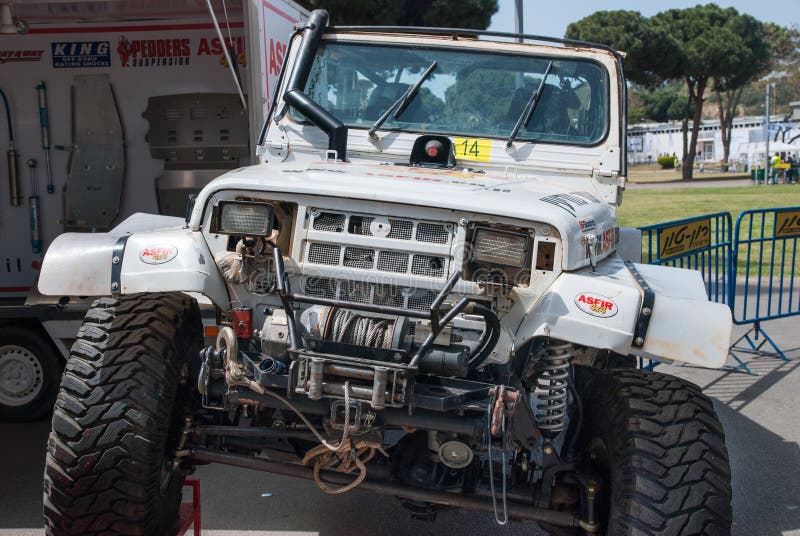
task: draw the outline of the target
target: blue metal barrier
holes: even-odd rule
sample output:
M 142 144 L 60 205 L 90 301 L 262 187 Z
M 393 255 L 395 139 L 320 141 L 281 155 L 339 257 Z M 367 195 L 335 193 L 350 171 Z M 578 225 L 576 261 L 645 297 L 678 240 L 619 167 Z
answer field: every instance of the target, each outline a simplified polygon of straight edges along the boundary
M 767 355 L 788 360 L 784 353 L 762 327 L 761 322 L 800 314 L 800 252 L 797 247 L 800 236 L 800 205 L 795 207 L 746 210 L 738 216 L 734 233 L 733 259 L 740 272 L 739 276 L 731 281 L 728 300 L 731 306 L 734 322 L 739 325 L 752 324 L 751 328 L 731 345 L 731 355 L 737 358 L 736 353 L 741 352 L 758 355 Z M 768 352 L 762 349 L 768 343 L 774 351 Z M 764 339 L 757 343 L 760 334 Z
M 700 271 L 705 283 L 709 300 L 727 304 L 729 299 L 729 288 L 731 279 L 732 221 L 730 214 L 726 212 L 721 212 L 641 227 L 643 248 L 643 262 L 680 268 L 693 269 Z
M 731 283 L 735 280 L 732 252 L 732 219 L 730 214 L 726 212 L 714 213 L 641 227 L 642 237 L 642 261 L 646 263 L 698 270 L 703 278 L 709 300 L 729 305 Z M 650 360 L 647 364 L 641 362 L 640 367 L 651 370 L 659 363 Z

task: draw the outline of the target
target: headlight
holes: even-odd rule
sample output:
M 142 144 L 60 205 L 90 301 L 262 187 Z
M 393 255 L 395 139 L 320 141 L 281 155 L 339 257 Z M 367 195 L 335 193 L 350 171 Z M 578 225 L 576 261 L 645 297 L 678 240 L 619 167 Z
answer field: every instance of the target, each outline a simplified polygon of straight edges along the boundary
M 521 268 L 525 265 L 528 253 L 529 239 L 528 235 L 503 231 L 480 228 L 475 231 L 472 247 L 472 260 L 476 262 Z
M 259 236 L 268 237 L 272 232 L 274 208 L 271 204 L 267 203 L 244 201 L 221 201 L 217 206 L 216 224 L 213 232 L 221 234 L 250 236 L 255 237 Z

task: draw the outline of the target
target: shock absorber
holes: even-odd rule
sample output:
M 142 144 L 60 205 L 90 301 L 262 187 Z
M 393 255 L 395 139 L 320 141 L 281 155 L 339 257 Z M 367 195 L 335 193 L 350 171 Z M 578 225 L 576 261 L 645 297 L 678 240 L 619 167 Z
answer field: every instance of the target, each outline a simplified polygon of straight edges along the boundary
M 564 430 L 566 423 L 567 403 L 569 375 L 569 362 L 572 357 L 573 347 L 571 343 L 555 340 L 550 340 L 545 347 L 541 360 L 540 374 L 537 380 L 538 399 L 537 408 L 537 425 L 543 437 L 547 440 L 551 440 Z

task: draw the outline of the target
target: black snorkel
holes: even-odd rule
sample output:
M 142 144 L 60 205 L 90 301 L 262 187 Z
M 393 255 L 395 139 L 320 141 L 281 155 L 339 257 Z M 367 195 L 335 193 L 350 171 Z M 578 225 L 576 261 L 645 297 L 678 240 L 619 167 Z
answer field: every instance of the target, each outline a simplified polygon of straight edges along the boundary
M 346 161 L 348 131 L 347 126 L 303 92 L 323 34 L 328 25 L 329 15 L 326 10 L 315 10 L 310 15 L 305 26 L 302 39 L 293 70 L 289 78 L 283 100 L 290 106 L 302 114 L 327 134 L 329 139 L 328 150 L 335 151 L 337 160 Z

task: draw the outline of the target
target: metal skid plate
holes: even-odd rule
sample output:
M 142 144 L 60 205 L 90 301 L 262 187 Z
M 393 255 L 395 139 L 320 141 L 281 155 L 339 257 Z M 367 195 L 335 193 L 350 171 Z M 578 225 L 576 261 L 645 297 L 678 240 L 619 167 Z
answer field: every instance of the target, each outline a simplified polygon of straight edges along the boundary
M 225 169 L 237 167 L 240 159 L 249 157 L 248 117 L 237 94 L 217 93 L 194 93 L 156 96 L 148 98 L 148 106 L 143 115 L 150 125 L 146 138 L 151 148 L 151 157 L 165 160 L 165 169 L 187 169 L 208 168 Z
M 189 195 L 196 194 L 214 178 L 247 162 L 249 156 L 248 117 L 237 94 L 217 93 L 192 93 L 154 96 L 148 99 L 148 107 L 142 115 L 148 121 L 149 127 L 146 139 L 150 145 L 150 153 L 153 158 L 164 160 L 164 173 L 156 178 L 156 193 L 160 214 L 179 216 L 185 215 Z
M 64 201 L 64 230 L 108 230 L 120 211 L 125 168 L 125 142 L 121 123 L 110 81 L 109 75 L 75 75 L 73 90 L 73 151 L 70 158 L 68 176 Z

